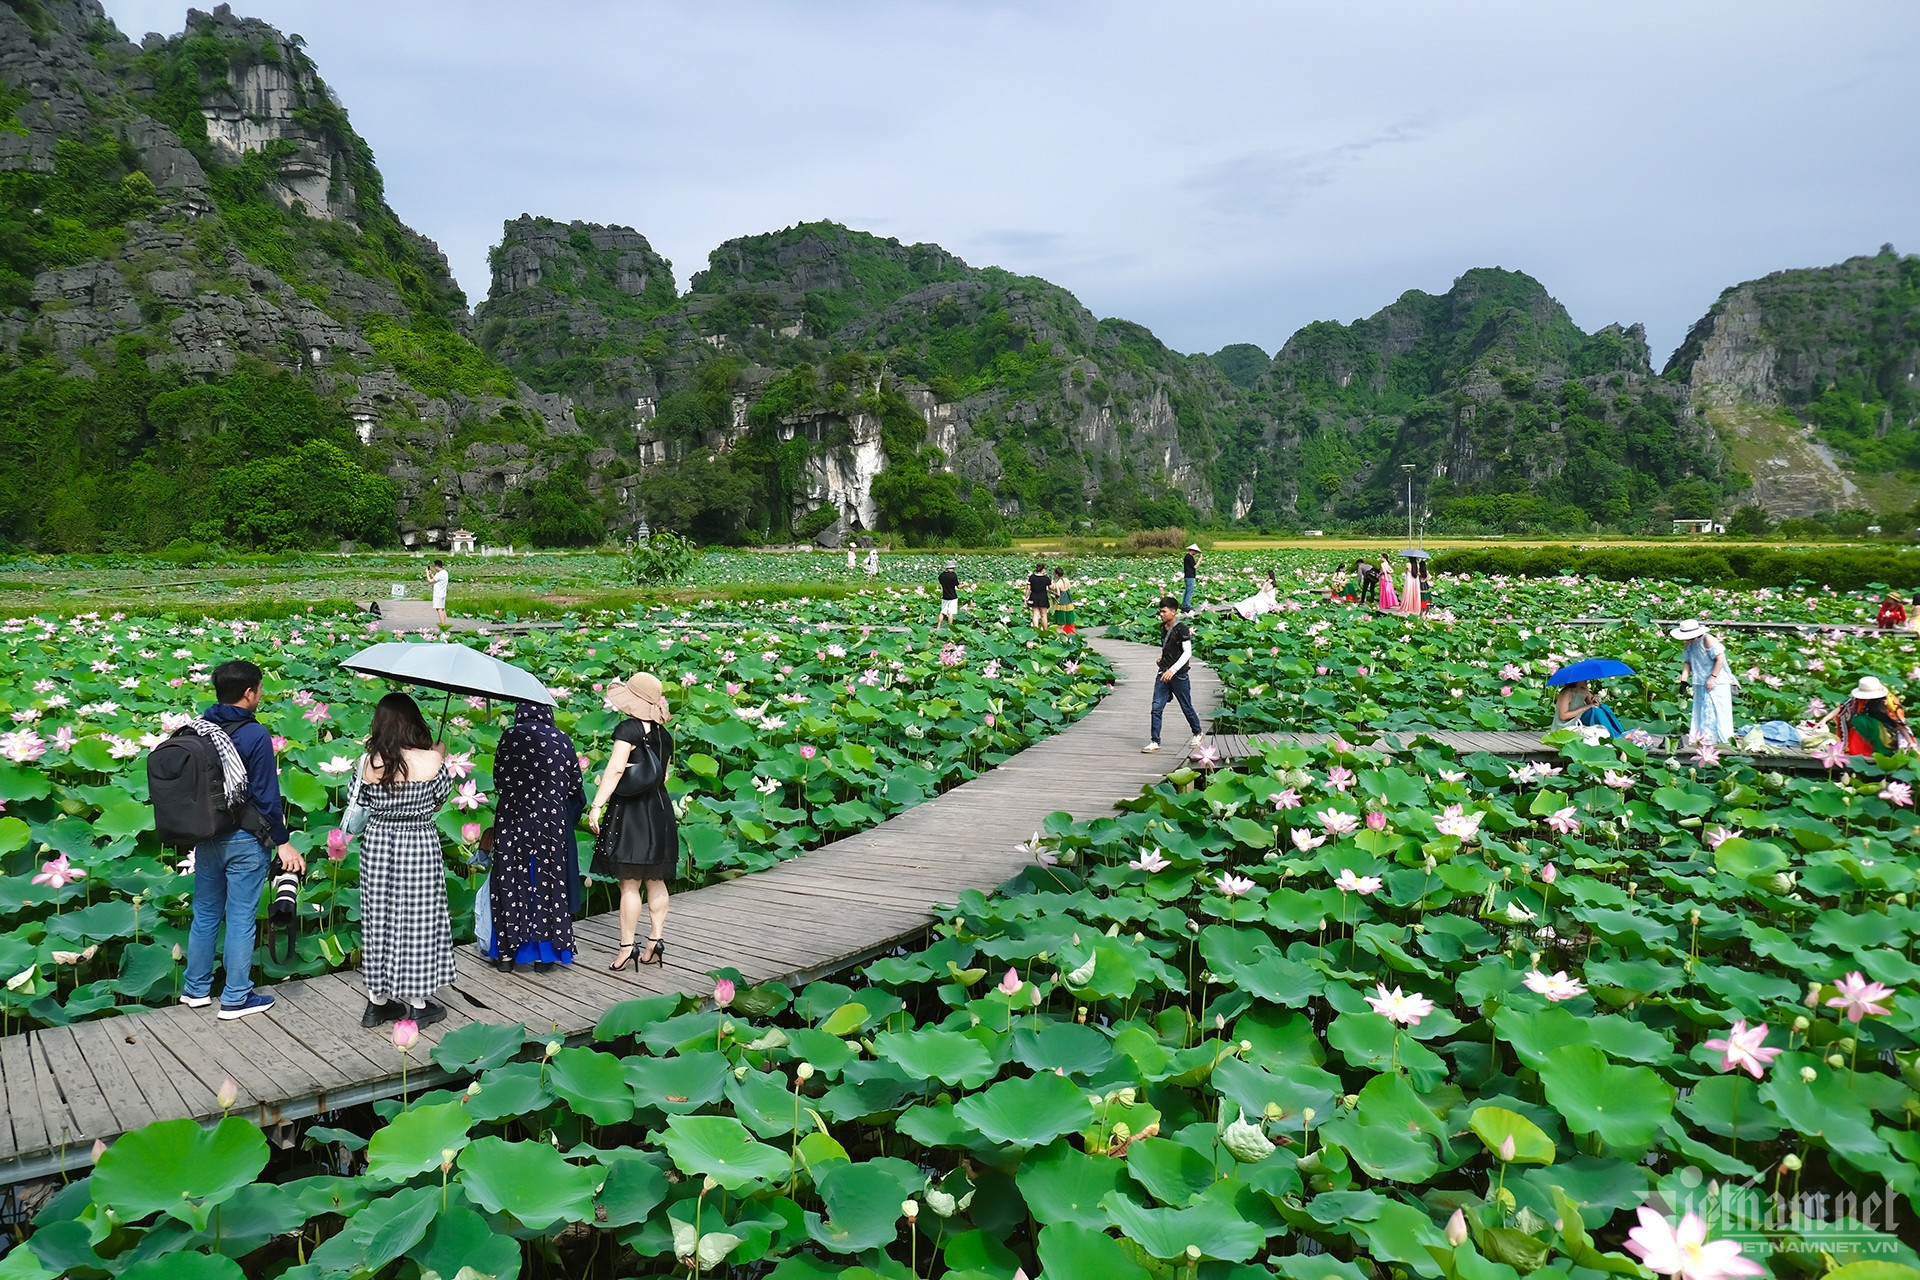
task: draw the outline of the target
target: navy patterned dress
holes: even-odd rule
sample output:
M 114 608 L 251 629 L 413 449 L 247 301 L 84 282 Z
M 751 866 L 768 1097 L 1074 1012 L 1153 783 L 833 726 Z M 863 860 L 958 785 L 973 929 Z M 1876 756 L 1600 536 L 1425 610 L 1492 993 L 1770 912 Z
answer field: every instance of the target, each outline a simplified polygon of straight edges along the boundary
M 550 707 L 523 702 L 516 707 L 514 725 L 503 734 L 495 753 L 493 773 L 497 796 L 494 855 L 489 884 L 494 936 L 489 958 L 523 963 L 571 963 L 574 947 L 571 921 L 579 890 L 579 865 L 574 830 L 586 801 L 575 743 L 556 726 Z

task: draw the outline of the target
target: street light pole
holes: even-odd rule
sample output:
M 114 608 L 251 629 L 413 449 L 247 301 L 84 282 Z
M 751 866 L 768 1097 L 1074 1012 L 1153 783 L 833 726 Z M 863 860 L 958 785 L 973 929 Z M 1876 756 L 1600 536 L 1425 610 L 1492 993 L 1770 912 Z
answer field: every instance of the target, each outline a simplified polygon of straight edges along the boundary
M 1407 546 L 1412 549 L 1414 542 L 1414 515 L 1412 499 L 1413 491 L 1413 464 L 1401 464 L 1401 468 L 1405 474 L 1407 485 L 1407 506 L 1409 533 Z

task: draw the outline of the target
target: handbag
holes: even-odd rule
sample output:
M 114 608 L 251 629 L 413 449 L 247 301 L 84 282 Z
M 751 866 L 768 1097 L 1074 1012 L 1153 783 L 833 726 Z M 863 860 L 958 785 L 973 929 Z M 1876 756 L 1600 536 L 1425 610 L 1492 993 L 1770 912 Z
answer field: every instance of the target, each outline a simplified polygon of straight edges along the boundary
M 346 808 L 342 818 L 341 828 L 350 835 L 358 835 L 364 832 L 371 818 L 371 809 L 362 801 L 363 775 L 368 760 L 364 754 L 355 767 L 352 781 L 348 791 Z
M 641 742 L 634 745 L 634 750 L 613 793 L 615 797 L 627 799 L 645 795 L 660 785 L 666 773 L 665 764 L 654 742 L 654 736 L 650 731 Z

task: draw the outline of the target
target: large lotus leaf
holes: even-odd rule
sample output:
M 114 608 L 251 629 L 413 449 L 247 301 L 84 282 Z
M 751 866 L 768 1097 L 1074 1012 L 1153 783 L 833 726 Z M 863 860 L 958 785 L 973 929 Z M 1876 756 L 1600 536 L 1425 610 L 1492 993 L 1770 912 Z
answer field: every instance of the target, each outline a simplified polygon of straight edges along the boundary
M 1623 1149 L 1641 1149 L 1649 1145 L 1674 1108 L 1675 1089 L 1650 1068 L 1617 1066 L 1598 1048 L 1588 1045 L 1567 1045 L 1550 1052 L 1539 1071 L 1548 1101 L 1565 1119 L 1575 1133 L 1596 1134 L 1608 1145 Z
M 1717 871 L 1743 880 L 1785 869 L 1791 864 L 1787 854 L 1776 845 L 1768 841 L 1734 837 L 1723 841 L 1712 853 Z
M 178 1238 L 170 1234 L 179 1228 L 167 1223 L 148 1233 L 142 1243 L 158 1245 L 161 1239 L 188 1250 L 211 1250 L 237 1259 L 266 1244 L 268 1240 L 298 1228 L 309 1217 L 292 1191 L 274 1184 L 254 1182 L 242 1188 L 211 1212 L 207 1229 Z M 158 1247 L 147 1251 L 157 1256 Z
M 1269 1071 L 1280 1071 L 1295 1065 L 1320 1066 L 1325 1060 L 1325 1052 L 1308 1016 L 1297 1012 L 1286 1012 L 1269 1008 L 1255 1008 L 1247 1011 L 1234 1024 L 1232 1034 L 1236 1043 L 1244 1041 L 1251 1047 L 1241 1055 L 1246 1061 Z
M 621 1123 L 631 1118 L 634 1108 L 634 1091 L 629 1082 L 627 1064 L 615 1055 L 584 1047 L 563 1049 L 552 1057 L 548 1069 L 548 1085 L 575 1113 L 602 1125 Z
M 142 999 L 158 984 L 172 975 L 176 965 L 169 945 L 157 943 L 128 944 L 121 952 L 120 975 L 113 983 L 114 990 L 124 996 L 137 1000 Z
M 46 921 L 49 935 L 93 942 L 103 942 L 133 935 L 139 926 L 139 914 L 130 901 L 115 899 L 96 903 L 76 911 L 61 912 Z M 152 912 L 150 907 L 145 914 L 151 922 Z
M 1525 1064 L 1537 1071 L 1552 1051 L 1567 1044 L 1589 1044 L 1599 1047 L 1612 1057 L 1652 1064 L 1665 1063 L 1672 1055 L 1672 1045 L 1656 1031 L 1630 1019 L 1612 1015 L 1582 1018 L 1559 1004 L 1529 1011 L 1514 1007 L 1502 1008 L 1493 1020 L 1502 1038 L 1508 1041 Z
M 500 1280 L 517 1280 L 522 1261 L 519 1243 L 510 1236 L 496 1233 L 481 1215 L 463 1206 L 453 1205 L 441 1211 L 430 1224 L 424 1236 L 407 1254 L 424 1275 L 430 1273 L 452 1280 L 469 1267 L 474 1274 Z
M 818 1072 L 835 1078 L 855 1056 L 855 1051 L 842 1038 L 830 1035 L 816 1028 L 787 1028 L 790 1055 L 796 1060 L 809 1062 Z
M 1222 1060 L 1213 1073 L 1213 1083 L 1221 1096 L 1234 1102 L 1249 1116 L 1263 1116 L 1269 1103 L 1278 1106 L 1284 1118 L 1291 1120 L 1311 1107 L 1318 1117 L 1330 1118 L 1333 1113 L 1333 1100 L 1340 1091 L 1340 1078 L 1320 1069 L 1302 1064 L 1272 1072 L 1230 1057 Z
M 792 1133 L 797 1122 L 802 1133 L 815 1127 L 803 1099 L 799 1098 L 786 1077 L 776 1072 L 750 1070 L 738 1078 L 728 1072 L 724 1085 L 725 1093 L 736 1114 L 761 1139 Z
M 1468 1125 L 1472 1132 L 1482 1140 L 1488 1151 L 1498 1155 L 1503 1145 L 1511 1141 L 1513 1145 L 1513 1154 L 1506 1158 L 1511 1163 L 1545 1165 L 1554 1163 L 1557 1152 L 1554 1142 L 1537 1124 L 1516 1112 L 1496 1106 L 1476 1107 L 1469 1117 Z
M 677 1115 L 696 1112 L 718 1100 L 723 1095 L 730 1064 L 724 1054 L 706 1051 L 681 1054 L 673 1057 L 633 1057 L 625 1060 L 625 1076 L 640 1104 Z
M 1741 1072 L 1710 1077 L 1699 1082 L 1677 1104 L 1682 1114 L 1715 1134 L 1746 1140 L 1767 1140 L 1779 1133 L 1784 1126 L 1771 1107 L 1761 1099 L 1757 1083 Z
M 603 1152 L 607 1170 L 606 1179 L 597 1197 L 595 1221 L 599 1226 L 620 1227 L 644 1222 L 658 1204 L 666 1198 L 669 1188 L 665 1175 L 648 1160 L 636 1157 L 622 1158 Z
M 595 1026 L 594 1037 L 597 1041 L 604 1041 L 638 1033 L 672 1017 L 679 1006 L 681 997 L 669 993 L 619 1002 L 608 1009 Z
M 1068 1277 L 1098 1277 L 1102 1280 L 1149 1280 L 1149 1275 L 1127 1251 L 1123 1245 L 1098 1227 L 1072 1222 L 1061 1222 L 1043 1226 L 1038 1238 L 1037 1253 L 1045 1275 Z
M 900 1159 L 883 1157 L 863 1162 L 830 1165 L 818 1176 L 818 1189 L 828 1211 L 825 1216 L 809 1211 L 805 1219 L 809 1234 L 828 1249 L 841 1253 L 856 1253 L 895 1241 L 904 1199 L 926 1180 L 917 1166 Z
M 1351 1225 L 1354 1236 L 1365 1243 L 1372 1256 L 1380 1261 L 1400 1263 L 1416 1274 L 1433 1280 L 1444 1273 L 1429 1249 L 1443 1250 L 1447 1248 L 1445 1237 L 1426 1212 L 1399 1201 L 1389 1200 L 1381 1203 L 1377 1217 Z
M 995 1064 L 978 1041 L 962 1033 L 934 1028 L 922 1028 L 909 1032 L 883 1032 L 872 1037 L 875 1055 L 897 1064 L 911 1076 L 922 1079 L 936 1079 L 946 1084 L 977 1088 L 998 1073 Z
M 219 1254 L 177 1252 L 136 1263 L 121 1274 L 122 1280 L 231 1280 L 244 1280 L 244 1273 L 232 1258 Z M 7 1280 L 8 1274 L 6 1264 L 0 1262 L 0 1280 Z
M 135 1223 L 155 1212 L 164 1212 L 197 1230 L 206 1227 L 207 1211 L 255 1179 L 268 1162 L 268 1146 L 258 1127 L 237 1117 L 226 1117 L 207 1130 L 191 1118 L 158 1122 L 122 1136 L 100 1156 L 89 1184 L 93 1203 L 112 1209 L 122 1222 Z
M 1015 1058 L 1034 1072 L 1064 1070 L 1071 1075 L 1091 1076 L 1103 1070 L 1114 1056 L 1109 1040 L 1094 1028 L 1071 1022 L 1055 1022 L 1035 1028 L 1024 1023 L 1012 1033 L 1012 1050 Z
M 407 1189 L 373 1201 L 349 1218 L 343 1229 L 323 1242 L 313 1253 L 310 1261 L 324 1273 L 371 1272 L 404 1255 L 421 1240 L 441 1208 L 441 1188 L 434 1186 Z
M 1652 801 L 1666 810 L 1688 816 L 1702 816 L 1714 807 L 1714 797 L 1710 794 L 1673 787 L 1661 787 L 1652 792 Z
M 1347 1012 L 1339 1015 L 1328 1028 L 1327 1043 L 1340 1052 L 1354 1066 L 1375 1070 L 1389 1070 L 1395 1060 L 1422 1081 L 1422 1087 L 1429 1088 L 1447 1075 L 1444 1061 L 1409 1034 L 1399 1031 L 1389 1019 L 1378 1013 Z
M 1819 1139 L 1834 1151 L 1879 1157 L 1887 1151 L 1884 1139 L 1874 1132 L 1871 1110 L 1850 1090 L 1846 1071 L 1832 1069 L 1815 1054 L 1787 1053 L 1775 1061 L 1771 1074 L 1759 1087 L 1759 1097 L 1772 1104 L 1787 1126 L 1803 1137 Z M 1811 1069 L 1816 1076 L 1810 1084 L 1799 1077 L 1802 1069 Z
M 1156 1137 L 1132 1142 L 1127 1148 L 1125 1160 L 1127 1172 L 1162 1205 L 1182 1208 L 1197 1194 L 1212 1184 L 1218 1176 L 1214 1161 L 1193 1147 L 1164 1138 Z
M 1084 1128 L 1093 1118 L 1093 1108 L 1081 1090 L 1064 1078 L 1050 1072 L 1022 1079 L 1008 1079 L 960 1101 L 955 1107 L 955 1114 L 995 1141 L 1028 1148 L 1042 1145 L 1057 1136 Z
M 526 1038 L 526 1028 L 520 1023 L 506 1025 L 472 1022 L 448 1033 L 433 1047 L 431 1060 L 446 1071 L 485 1071 L 504 1065 L 519 1051 Z
M 791 1169 L 790 1155 L 754 1140 L 746 1127 L 732 1117 L 675 1115 L 659 1140 L 682 1173 L 710 1175 L 730 1191 L 739 1191 L 758 1181 L 783 1179 Z
M 818 1029 L 830 1035 L 845 1036 L 865 1026 L 869 1019 L 869 1011 L 865 1004 L 850 1001 L 831 1012 L 819 1025 Z
M 814 1105 L 827 1118 L 837 1121 L 865 1120 L 899 1109 L 905 1099 L 922 1091 L 925 1081 L 913 1077 L 893 1062 L 885 1060 L 850 1063 L 843 1073 L 843 1081 L 822 1095 Z
M 480 1078 L 480 1089 L 466 1098 L 464 1105 L 468 1113 L 477 1121 L 491 1122 L 523 1116 L 547 1108 L 555 1100 L 543 1085 L 541 1063 L 510 1063 L 489 1071 Z
M 505 1212 L 530 1229 L 543 1230 L 558 1222 L 592 1221 L 592 1199 L 606 1172 L 598 1164 L 579 1168 L 566 1162 L 552 1146 L 540 1141 L 508 1142 L 495 1136 L 475 1140 L 459 1156 L 459 1179 L 477 1205 L 489 1212 Z
M 94 830 L 113 839 L 119 839 L 135 835 L 152 827 L 152 810 L 148 805 L 128 799 L 107 806 L 92 822 Z
M 459 1101 L 439 1105 L 417 1106 L 394 1116 L 388 1123 L 375 1130 L 368 1144 L 368 1175 L 392 1183 L 402 1183 L 449 1160 L 467 1145 L 471 1118 Z
M 1362 1123 L 1358 1118 L 1345 1116 L 1326 1122 L 1320 1130 L 1323 1139 L 1339 1145 L 1370 1177 L 1404 1183 L 1422 1182 L 1432 1177 L 1439 1167 L 1432 1144 L 1425 1136 L 1391 1126 Z
M 1071 1224 L 1095 1230 L 1104 1230 L 1109 1222 L 1100 1200 L 1110 1192 L 1132 1190 L 1126 1162 L 1108 1157 L 1088 1155 L 1061 1139 L 1031 1154 L 1018 1168 L 1016 1183 L 1034 1219 L 1044 1224 Z
M 1146 1209 L 1118 1191 L 1107 1194 L 1101 1203 L 1113 1225 L 1157 1259 L 1184 1258 L 1189 1247 L 1198 1248 L 1202 1257 L 1238 1263 L 1252 1257 L 1265 1244 L 1266 1232 L 1237 1213 L 1231 1206 L 1210 1198 L 1186 1209 Z
M 1385 1126 L 1411 1134 L 1423 1133 L 1445 1144 L 1448 1135 L 1446 1122 L 1419 1096 L 1403 1074 L 1389 1072 L 1374 1077 L 1359 1091 L 1357 1117 L 1363 1124 Z

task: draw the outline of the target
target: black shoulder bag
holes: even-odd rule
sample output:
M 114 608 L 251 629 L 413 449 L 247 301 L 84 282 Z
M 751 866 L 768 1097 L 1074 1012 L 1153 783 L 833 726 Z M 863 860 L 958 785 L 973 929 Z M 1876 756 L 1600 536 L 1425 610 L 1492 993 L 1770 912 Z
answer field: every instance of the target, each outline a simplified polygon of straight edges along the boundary
M 615 797 L 626 799 L 645 795 L 662 784 L 666 771 L 666 763 L 657 743 L 657 734 L 649 730 L 640 742 L 632 744 L 632 752 L 613 793 Z

